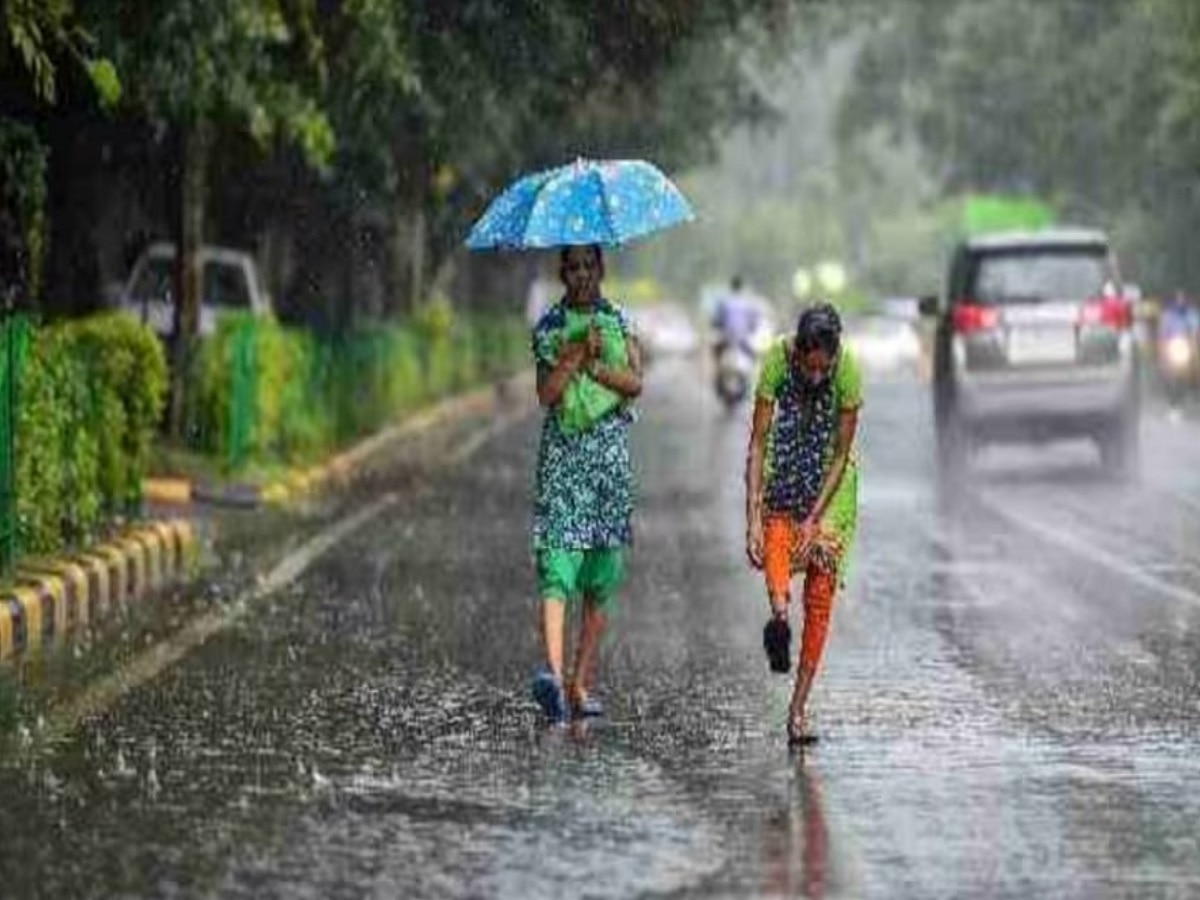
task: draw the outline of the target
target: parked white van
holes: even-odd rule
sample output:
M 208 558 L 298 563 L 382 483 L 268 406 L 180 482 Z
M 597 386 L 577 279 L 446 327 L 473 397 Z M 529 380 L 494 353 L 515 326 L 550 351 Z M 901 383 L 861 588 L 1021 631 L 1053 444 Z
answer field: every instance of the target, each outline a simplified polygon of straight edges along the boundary
M 236 311 L 250 311 L 257 315 L 269 315 L 272 305 L 253 257 L 245 252 L 216 246 L 203 245 L 198 253 L 202 274 L 202 289 L 199 328 L 201 335 L 211 334 L 221 313 Z M 175 311 L 172 296 L 176 249 L 172 243 L 160 242 L 149 245 L 138 258 L 121 293 L 119 307 L 151 327 L 160 337 L 167 338 L 173 333 Z

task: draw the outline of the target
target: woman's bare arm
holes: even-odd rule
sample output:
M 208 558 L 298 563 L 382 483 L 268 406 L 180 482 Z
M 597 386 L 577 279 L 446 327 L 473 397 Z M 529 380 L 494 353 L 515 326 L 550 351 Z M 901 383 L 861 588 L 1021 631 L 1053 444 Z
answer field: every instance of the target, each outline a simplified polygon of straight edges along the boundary
M 588 369 L 589 374 L 598 382 L 626 398 L 636 398 L 642 392 L 642 367 L 640 346 L 635 337 L 629 336 L 626 341 L 627 347 L 626 367 L 612 367 L 602 365 L 594 359 Z
M 747 544 L 747 555 L 754 566 L 762 568 L 763 489 L 763 480 L 767 437 L 774 414 L 774 402 L 768 399 L 756 396 L 751 434 L 747 451 L 745 475 Z
M 537 388 L 539 402 L 542 407 L 548 408 L 557 404 L 570 380 L 586 364 L 588 357 L 588 346 L 582 340 L 565 344 L 554 367 L 539 377 Z

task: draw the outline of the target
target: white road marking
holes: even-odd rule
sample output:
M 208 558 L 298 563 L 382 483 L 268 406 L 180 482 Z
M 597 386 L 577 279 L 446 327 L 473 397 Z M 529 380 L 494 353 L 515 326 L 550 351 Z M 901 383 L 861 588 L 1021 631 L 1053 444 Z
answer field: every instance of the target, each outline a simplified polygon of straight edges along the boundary
M 476 453 L 486 444 L 526 419 L 526 414 L 518 414 L 505 417 L 499 417 L 471 435 L 445 459 L 452 467 L 463 463 Z
M 256 603 L 274 594 L 293 583 L 326 552 L 353 533 L 396 505 L 401 497 L 394 493 L 387 493 L 365 507 L 335 523 L 289 554 L 262 578 L 250 594 L 220 610 L 211 612 L 191 621 L 172 637 L 156 645 L 87 689 L 81 695 L 54 711 L 50 731 L 60 734 L 68 731 L 85 718 L 93 716 L 110 707 L 123 694 L 152 680 L 216 634 L 237 622 Z

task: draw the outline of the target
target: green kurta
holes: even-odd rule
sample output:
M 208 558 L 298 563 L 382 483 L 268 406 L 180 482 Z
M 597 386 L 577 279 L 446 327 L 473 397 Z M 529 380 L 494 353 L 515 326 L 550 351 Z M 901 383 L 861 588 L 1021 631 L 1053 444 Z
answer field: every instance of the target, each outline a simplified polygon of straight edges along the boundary
M 832 460 L 836 437 L 836 417 L 840 412 L 859 409 L 863 402 L 862 379 L 857 361 L 849 349 L 844 346 L 839 352 L 832 376 L 831 411 L 835 424 L 820 448 L 819 461 L 803 452 L 802 441 L 779 441 L 776 434 L 781 418 L 781 405 L 789 383 L 791 338 L 783 338 L 776 342 L 764 357 L 756 392 L 758 397 L 771 401 L 776 407 L 767 453 L 764 490 L 770 514 L 802 515 L 801 511 L 789 508 L 784 504 L 794 496 L 815 496 Z M 821 519 L 821 526 L 835 536 L 838 567 L 843 572 L 857 526 L 859 461 L 856 448 L 851 448 L 850 459 L 839 483 Z M 797 417 L 798 432 L 803 433 L 814 425 L 808 410 L 796 408 L 787 412 Z M 770 498 L 780 498 L 772 510 Z
M 584 550 L 618 548 L 630 545 L 632 538 L 631 518 L 635 500 L 629 441 L 633 413 L 629 403 L 622 401 L 615 404 L 597 420 L 577 430 L 565 427 L 558 407 L 546 413 L 541 434 L 535 484 L 533 543 L 537 550 Z M 535 360 L 542 376 L 555 366 L 565 335 L 578 333 L 594 317 L 603 321 L 597 324 L 619 328 L 622 348 L 632 331 L 623 309 L 603 299 L 591 311 L 579 312 L 561 303 L 549 310 L 534 329 L 532 344 Z M 591 380 L 586 374 L 578 374 L 577 380 Z

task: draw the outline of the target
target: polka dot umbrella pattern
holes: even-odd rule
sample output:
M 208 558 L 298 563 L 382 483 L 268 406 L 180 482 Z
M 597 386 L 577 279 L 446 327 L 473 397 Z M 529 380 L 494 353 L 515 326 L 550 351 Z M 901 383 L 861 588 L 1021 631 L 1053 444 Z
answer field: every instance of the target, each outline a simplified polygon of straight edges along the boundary
M 596 161 L 582 159 L 570 164 L 525 176 L 514 183 L 495 199 L 472 229 L 465 244 L 471 249 L 536 249 L 576 245 L 616 246 L 696 218 L 692 208 L 677 187 L 655 166 L 642 160 L 618 160 Z

